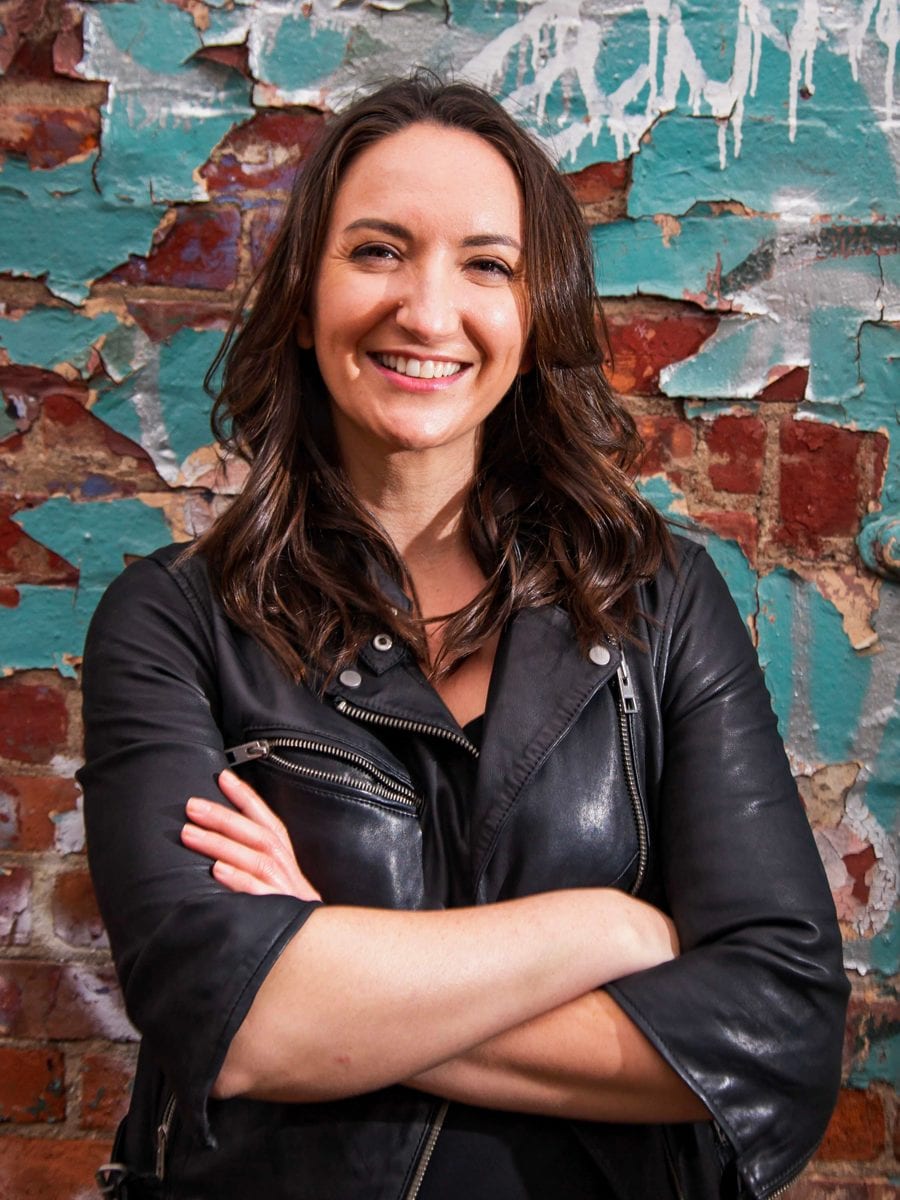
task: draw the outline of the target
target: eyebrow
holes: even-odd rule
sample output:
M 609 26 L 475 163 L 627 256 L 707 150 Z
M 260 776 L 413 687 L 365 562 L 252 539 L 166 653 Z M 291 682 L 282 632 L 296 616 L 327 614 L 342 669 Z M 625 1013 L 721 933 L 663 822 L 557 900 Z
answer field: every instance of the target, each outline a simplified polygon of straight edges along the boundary
M 412 232 L 402 225 L 375 218 L 361 218 L 348 225 L 345 229 L 345 233 L 364 228 L 378 231 L 408 241 L 414 240 Z M 483 247 L 495 245 L 510 247 L 521 254 L 522 248 L 519 242 L 514 238 L 504 234 L 494 233 L 483 233 L 464 238 L 461 244 L 466 247 Z

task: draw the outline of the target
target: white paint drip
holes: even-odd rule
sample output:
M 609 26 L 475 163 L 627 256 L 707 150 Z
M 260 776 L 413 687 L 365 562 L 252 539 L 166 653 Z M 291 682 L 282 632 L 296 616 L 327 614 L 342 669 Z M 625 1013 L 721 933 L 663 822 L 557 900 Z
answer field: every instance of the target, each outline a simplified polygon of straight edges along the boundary
M 693 115 L 709 115 L 717 120 L 720 168 L 725 169 L 728 159 L 728 133 L 731 129 L 734 157 L 740 157 L 746 98 L 755 95 L 764 41 L 788 56 L 788 137 L 796 139 L 799 95 L 811 95 L 814 88 L 814 59 L 817 45 L 829 39 L 829 24 L 823 20 L 822 0 L 800 0 L 796 20 L 787 39 L 774 23 L 768 6 L 760 0 L 738 0 L 735 13 L 734 53 L 728 78 L 713 78 L 703 66 L 686 30 L 679 4 L 671 0 L 649 0 L 586 9 L 572 0 L 537 0 L 516 24 L 505 29 L 462 66 L 462 75 L 495 90 L 502 84 L 511 61 L 529 63 L 533 77 L 526 83 L 520 68 L 518 86 L 506 101 L 513 112 L 528 110 L 540 124 L 544 119 L 548 98 L 556 87 L 577 81 L 588 114 L 585 122 L 565 121 L 565 127 L 551 139 L 561 159 L 574 157 L 585 140 L 595 143 L 605 125 L 615 140 L 618 158 L 634 152 L 659 115 L 674 110 L 682 81 L 688 84 L 688 107 Z M 604 92 L 597 79 L 597 63 L 616 17 L 643 10 L 647 18 L 647 59 L 611 93 Z M 835 38 L 829 49 L 848 56 L 854 75 L 876 4 L 875 34 L 889 48 L 885 74 L 885 120 L 893 119 L 893 80 L 900 29 L 897 0 L 867 0 L 868 11 L 853 25 L 851 38 Z M 646 89 L 646 105 L 640 110 L 636 103 Z

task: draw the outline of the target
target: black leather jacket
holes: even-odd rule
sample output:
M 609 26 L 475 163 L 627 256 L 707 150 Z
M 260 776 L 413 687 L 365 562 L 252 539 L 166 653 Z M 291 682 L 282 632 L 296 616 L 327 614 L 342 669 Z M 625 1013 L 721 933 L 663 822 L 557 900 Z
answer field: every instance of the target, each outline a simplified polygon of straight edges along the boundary
M 639 633 L 648 650 L 600 646 L 588 658 L 578 651 L 567 616 L 555 607 L 520 612 L 503 637 L 495 664 L 480 759 L 402 646 L 378 637 L 324 695 L 291 683 L 259 645 L 224 618 L 198 558 L 180 564 L 175 546 L 131 566 L 110 588 L 92 623 L 85 658 L 86 767 L 81 771 L 91 867 L 131 1019 L 143 1035 L 134 1099 L 116 1148 L 132 1172 L 128 1194 L 235 1200 L 405 1200 L 415 1194 L 417 1173 L 440 1107 L 436 1100 L 399 1086 L 339 1102 L 306 1105 L 207 1099 L 230 1041 L 272 963 L 316 907 L 289 897 L 231 895 L 178 839 L 187 795 L 215 795 L 215 777 L 230 759 L 256 784 L 295 836 L 299 860 L 326 900 L 406 909 L 487 902 L 560 888 L 608 885 L 633 890 L 673 914 L 684 951 L 676 961 L 620 979 L 608 990 L 714 1115 L 714 1124 L 660 1127 L 576 1122 L 575 1129 L 619 1198 L 772 1196 L 801 1169 L 821 1138 L 837 1092 L 846 987 L 831 896 L 787 764 L 753 648 L 725 585 L 704 550 L 679 541 L 680 566 L 642 588 Z M 421 796 L 448 796 L 463 787 L 469 814 L 469 872 L 450 879 L 419 820 Z

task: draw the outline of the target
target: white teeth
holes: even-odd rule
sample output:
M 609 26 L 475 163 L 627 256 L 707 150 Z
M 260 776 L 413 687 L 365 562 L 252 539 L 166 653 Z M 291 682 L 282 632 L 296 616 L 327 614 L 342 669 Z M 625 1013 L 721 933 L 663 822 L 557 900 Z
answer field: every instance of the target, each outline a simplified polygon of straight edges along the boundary
M 375 354 L 376 359 L 383 365 L 396 372 L 414 378 L 446 378 L 459 372 L 463 365 L 458 362 L 423 360 L 388 354 Z

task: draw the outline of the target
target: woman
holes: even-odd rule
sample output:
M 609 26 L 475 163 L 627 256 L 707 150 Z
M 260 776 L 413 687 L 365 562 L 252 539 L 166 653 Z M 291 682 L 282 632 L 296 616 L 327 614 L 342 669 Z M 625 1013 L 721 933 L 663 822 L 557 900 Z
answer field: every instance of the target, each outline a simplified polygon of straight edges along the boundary
M 251 464 L 245 491 L 193 549 L 165 549 L 126 570 L 97 611 L 85 657 L 86 812 L 92 869 L 131 1017 L 143 1035 L 134 1098 L 106 1178 L 111 1194 L 185 1197 L 384 1198 L 770 1196 L 800 1170 L 820 1139 L 837 1087 L 845 986 L 832 904 L 783 753 L 752 648 L 724 585 L 699 547 L 676 542 L 631 484 L 638 439 L 601 375 L 590 246 L 571 195 L 540 149 L 479 89 L 418 78 L 388 85 L 335 120 L 300 176 L 248 318 L 230 340 L 216 428 Z

